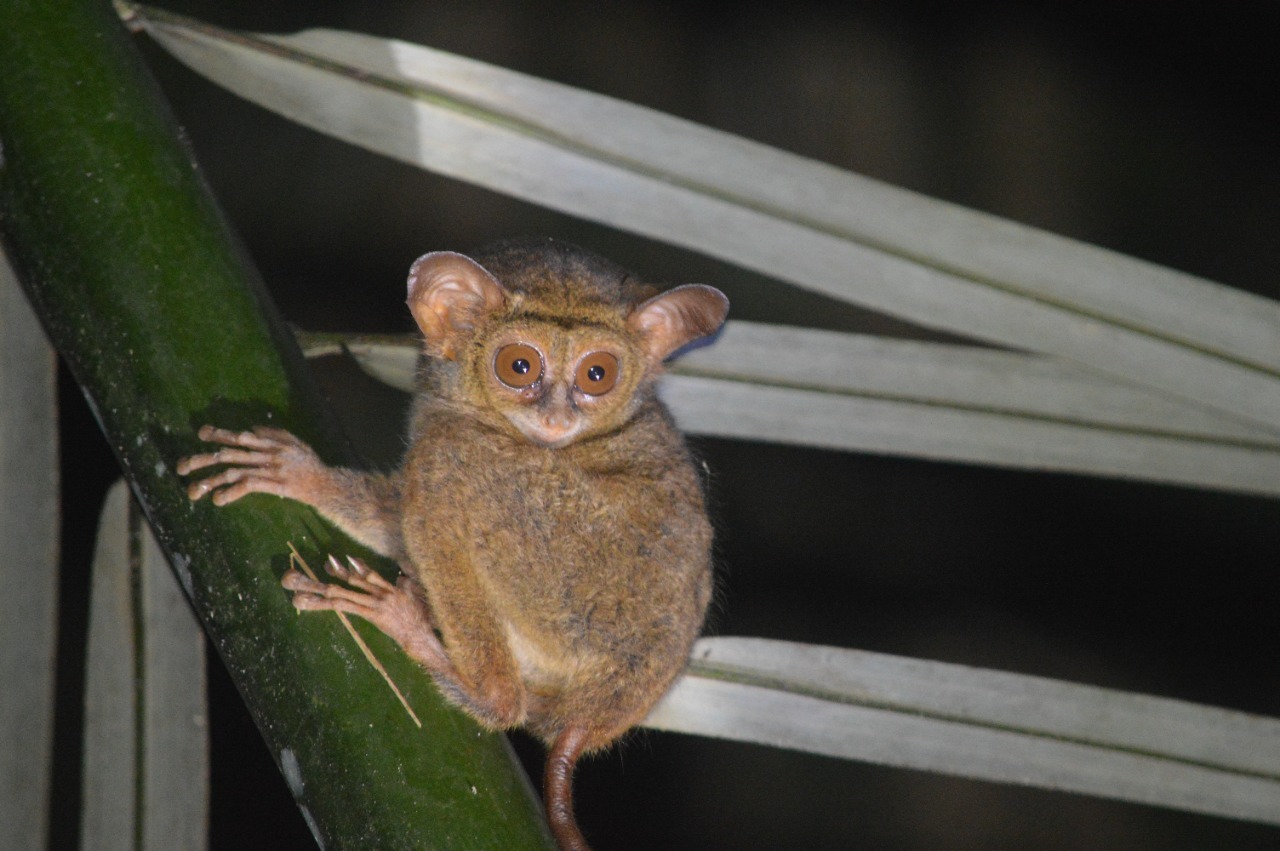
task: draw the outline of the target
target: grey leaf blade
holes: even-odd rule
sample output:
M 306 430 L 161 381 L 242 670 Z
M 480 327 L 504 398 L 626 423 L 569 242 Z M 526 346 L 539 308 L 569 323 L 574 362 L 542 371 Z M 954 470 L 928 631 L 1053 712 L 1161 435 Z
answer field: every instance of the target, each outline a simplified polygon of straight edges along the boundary
M 715 345 L 690 353 L 675 363 L 661 390 L 682 429 L 703 435 L 1018 468 L 1100 475 L 1275 496 L 1280 494 L 1280 447 L 1266 430 L 1062 364 L 1018 354 L 950 345 L 926 344 L 732 321 Z M 344 345 L 366 372 L 407 392 L 412 390 L 417 351 L 413 343 L 354 338 Z M 337 351 L 330 343 L 317 351 Z
M 1280 822 L 1280 721 L 1220 709 L 1019 675 L 863 652 L 756 639 L 720 638 L 699 641 L 688 672 L 646 720 L 646 727 L 727 738 L 844 758 L 1083 793 L 1275 824 Z
M 553 208 L 698 250 L 820 292 L 935 327 L 1031 351 L 1042 351 L 1272 426 L 1280 417 L 1280 306 L 1185 275 L 897 190 L 832 168 L 620 102 L 413 45 L 330 31 L 310 31 L 292 36 L 251 36 L 221 32 L 148 11 L 150 32 L 181 59 L 232 90 L 317 129 L 410 162 Z
M 1046 420 L 1101 427 L 1280 447 L 1280 436 L 1272 429 L 1224 416 L 1220 412 L 1191 405 L 1180 399 L 1052 358 L 994 349 L 919 341 L 732 320 L 713 344 L 690 351 L 672 365 L 675 373 L 781 385 L 1009 415 L 1030 420 Z
M 792 445 L 905 456 L 1035 470 L 1087 474 L 1202 487 L 1269 496 L 1280 494 L 1280 453 L 1268 448 L 1232 446 L 1157 434 L 1143 434 L 893 400 L 875 399 L 701 377 L 672 375 L 663 386 L 663 396 L 681 428 L 691 433 L 727 438 L 759 440 Z

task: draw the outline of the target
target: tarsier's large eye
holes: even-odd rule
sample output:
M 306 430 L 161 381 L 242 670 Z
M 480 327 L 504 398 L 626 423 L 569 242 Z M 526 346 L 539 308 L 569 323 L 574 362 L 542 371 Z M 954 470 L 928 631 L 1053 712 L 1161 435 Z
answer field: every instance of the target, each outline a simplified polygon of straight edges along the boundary
M 617 358 L 607 352 L 597 351 L 586 355 L 578 365 L 575 377 L 576 386 L 586 394 L 596 396 L 606 393 L 615 386 L 619 372 Z
M 532 386 L 542 377 L 543 363 L 539 351 L 531 345 L 520 343 L 512 343 L 504 346 L 498 350 L 494 362 L 494 372 L 501 382 L 510 387 L 518 389 Z

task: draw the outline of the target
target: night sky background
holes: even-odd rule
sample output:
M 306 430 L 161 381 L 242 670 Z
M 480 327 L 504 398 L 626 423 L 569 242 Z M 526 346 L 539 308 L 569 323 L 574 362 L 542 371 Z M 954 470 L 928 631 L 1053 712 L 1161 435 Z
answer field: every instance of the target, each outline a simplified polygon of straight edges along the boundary
M 645 105 L 892 183 L 1268 296 L 1280 298 L 1280 126 L 1272 106 L 1280 79 L 1271 4 L 954 4 L 931 2 L 740 4 L 689 2 L 166 2 L 165 7 L 229 27 L 282 32 L 320 25 L 402 38 Z M 1276 605 L 1280 597 L 1280 511 L 1273 501 L 1189 489 L 698 438 L 693 444 L 711 468 L 719 593 L 708 631 L 818 643 L 989 667 L 1280 715 Z M 402 166 L 288 123 L 205 82 L 138 37 L 209 181 L 288 320 L 307 330 L 411 331 L 402 288 L 411 260 L 431 249 L 468 250 L 505 235 L 544 234 L 583 244 L 656 281 L 713 283 L 732 298 L 733 317 L 927 338 L 929 333 L 720 263 Z M 1077 796 L 970 781 L 685 736 L 644 732 L 581 767 L 576 786 L 580 822 L 598 848 L 1177 849 L 1280 847 L 1280 829 Z M 74 848 L 78 807 L 78 708 L 93 526 L 115 464 L 76 388 L 62 376 L 66 516 L 53 848 Z M 214 791 L 212 841 L 218 851 L 315 847 L 220 662 L 210 659 Z M 339 364 L 318 370 L 353 437 L 375 464 L 395 463 L 406 399 Z M 540 747 L 517 735 L 517 749 L 540 772 Z

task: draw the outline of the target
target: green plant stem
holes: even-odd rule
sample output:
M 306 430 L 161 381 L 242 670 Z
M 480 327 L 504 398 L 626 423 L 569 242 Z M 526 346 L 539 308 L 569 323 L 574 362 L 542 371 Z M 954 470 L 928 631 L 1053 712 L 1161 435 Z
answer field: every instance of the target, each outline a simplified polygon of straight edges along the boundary
M 486 735 L 440 699 L 427 678 L 381 635 L 361 624 L 361 632 L 425 723 L 418 729 L 333 616 L 297 616 L 278 583 L 292 542 L 312 562 L 353 547 L 305 507 L 270 497 L 252 497 L 226 509 L 188 502 L 173 462 L 198 448 L 194 430 L 205 421 L 234 428 L 271 423 L 297 432 L 332 463 L 349 463 L 348 451 L 313 388 L 300 355 L 206 189 L 153 82 L 108 3 L 97 1 L 5 0 L 0 9 L 0 221 L 5 245 L 45 329 L 80 384 L 176 572 L 324 847 L 401 848 L 543 848 L 549 844 L 536 801 L 500 737 Z

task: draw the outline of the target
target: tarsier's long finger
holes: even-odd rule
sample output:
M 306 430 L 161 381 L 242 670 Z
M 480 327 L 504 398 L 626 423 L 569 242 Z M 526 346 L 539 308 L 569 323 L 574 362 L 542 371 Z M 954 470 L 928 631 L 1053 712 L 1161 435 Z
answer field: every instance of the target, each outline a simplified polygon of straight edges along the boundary
M 375 571 L 371 570 L 361 561 L 352 557 L 346 557 L 349 567 L 342 564 L 331 554 L 325 564 L 326 572 L 333 577 L 370 596 L 381 598 L 395 592 L 395 587 Z
M 176 468 L 179 475 L 186 475 L 197 470 L 220 464 L 230 464 L 242 466 L 260 467 L 272 463 L 275 459 L 275 455 L 270 453 L 256 450 L 232 449 L 222 449 L 215 452 L 195 455 L 179 459 Z
M 260 466 L 272 463 L 277 453 L 286 446 L 296 445 L 297 441 L 286 432 L 276 429 L 258 429 L 254 431 L 234 431 L 206 425 L 199 429 L 198 436 L 202 441 L 221 444 L 226 448 L 214 452 L 198 454 L 179 459 L 176 471 L 181 475 L 187 475 L 196 470 L 219 464 L 233 464 L 249 466 Z
M 283 497 L 288 497 L 292 495 L 284 482 L 268 477 L 256 472 L 251 471 L 246 473 L 233 484 L 219 489 L 213 493 L 212 500 L 214 504 L 221 507 L 230 504 L 251 493 L 257 493 L 268 494 Z
M 360 559 L 348 555 L 347 560 L 348 566 L 344 566 L 331 554 L 326 562 L 326 569 L 330 574 L 344 581 L 369 593 L 384 593 L 394 591 L 395 587 L 378 573 L 370 568 Z
M 259 425 L 252 429 L 253 436 L 271 443 L 295 446 L 305 446 L 306 444 L 289 431 L 277 427 Z
M 195 471 L 218 463 L 216 453 L 207 453 L 189 456 L 181 458 L 177 461 L 176 468 L 178 474 L 185 476 Z
M 326 584 L 310 577 L 295 569 L 291 568 L 284 573 L 281 579 L 281 584 L 285 589 L 296 592 L 322 594 L 327 586 Z
M 314 580 L 295 570 L 288 570 L 282 578 L 281 583 L 284 588 L 295 593 L 293 601 L 296 608 L 313 610 L 328 609 L 335 609 L 352 613 L 368 618 L 376 609 L 376 601 L 365 593 L 334 584 L 328 584 Z
M 187 495 L 193 502 L 212 492 L 215 505 L 223 506 L 235 501 L 250 493 L 268 493 L 283 496 L 285 487 L 282 482 L 261 472 L 259 468 L 230 467 L 216 474 L 192 483 L 188 486 Z
M 245 475 L 244 470 L 233 468 L 221 472 L 214 476 L 192 482 L 187 489 L 187 495 L 192 501 L 196 501 L 217 488 L 225 487 L 238 481 Z M 178 468 L 180 473 L 184 472 L 180 463 Z
M 347 581 L 351 575 L 347 568 L 340 563 L 334 555 L 330 554 L 327 558 L 325 564 L 326 572 L 331 576 L 343 581 Z
M 307 592 L 295 592 L 291 602 L 298 611 L 337 611 L 358 616 L 373 623 L 377 616 L 378 609 L 359 600 L 353 600 L 342 597 L 312 594 Z
M 290 442 L 283 439 L 292 436 L 282 430 L 265 427 L 258 427 L 251 431 L 237 431 L 204 424 L 198 431 L 198 436 L 201 441 L 221 444 L 226 446 L 260 450 L 269 450 L 277 446 L 282 442 Z
M 351 556 L 347 556 L 346 559 L 348 564 L 353 572 L 362 577 L 368 576 L 369 574 L 374 573 L 361 559 Z M 331 560 L 334 558 L 330 556 Z

